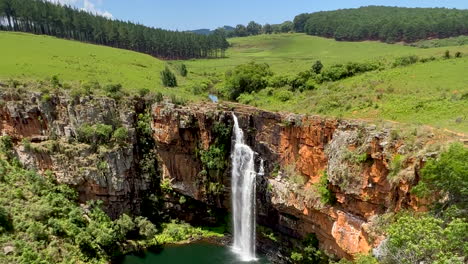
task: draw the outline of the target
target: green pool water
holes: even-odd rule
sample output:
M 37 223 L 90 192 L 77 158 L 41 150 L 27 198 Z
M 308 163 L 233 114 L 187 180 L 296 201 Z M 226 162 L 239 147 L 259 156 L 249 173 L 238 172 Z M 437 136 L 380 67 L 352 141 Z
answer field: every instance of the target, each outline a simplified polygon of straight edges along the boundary
M 161 252 L 146 252 L 143 256 L 128 255 L 119 263 L 124 264 L 198 264 L 265 264 L 269 263 L 266 259 L 261 257 L 255 262 L 241 262 L 234 253 L 232 253 L 230 248 L 228 247 L 219 246 L 206 243 L 198 243 L 194 244 L 175 246 L 171 246 L 165 247 Z

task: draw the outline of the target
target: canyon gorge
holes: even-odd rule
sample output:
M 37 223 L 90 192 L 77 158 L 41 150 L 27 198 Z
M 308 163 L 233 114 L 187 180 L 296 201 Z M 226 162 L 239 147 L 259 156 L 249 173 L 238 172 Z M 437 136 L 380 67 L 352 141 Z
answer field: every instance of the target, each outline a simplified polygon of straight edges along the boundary
M 255 179 L 256 198 L 257 249 L 281 264 L 287 262 L 290 248 L 301 247 L 300 241 L 311 234 L 315 234 L 321 249 L 331 256 L 350 259 L 357 254 L 366 253 L 378 247 L 385 237 L 374 227 L 383 214 L 407 210 L 425 211 L 427 202 L 417 198 L 409 192 L 419 179 L 419 172 L 426 159 L 438 155 L 430 148 L 443 137 L 430 131 L 411 141 L 384 124 L 373 124 L 360 120 L 351 120 L 266 111 L 236 103 L 198 103 L 178 105 L 166 100 L 158 102 L 138 97 L 115 99 L 89 96 L 73 97 L 63 94 L 53 95 L 45 100 L 41 94 L 32 92 L 14 93 L 2 91 L 0 95 L 3 103 L 0 107 L 0 133 L 12 137 L 16 155 L 25 167 L 36 170 L 43 174 L 50 173 L 60 182 L 72 186 L 78 191 L 80 203 L 95 199 L 103 200 L 106 212 L 114 219 L 125 212 L 137 215 L 152 209 L 154 214 L 171 216 L 198 225 L 215 224 L 232 213 L 231 194 L 231 152 L 233 148 L 233 113 L 238 119 L 239 127 L 243 130 L 245 143 L 252 148 L 254 168 L 264 167 L 264 173 L 259 173 Z M 107 146 L 80 139 L 84 125 L 91 127 L 101 124 L 116 128 L 124 128 L 129 134 L 122 144 Z M 273 232 L 278 239 L 270 239 L 261 232 L 265 228 Z M 154 196 L 160 197 L 157 202 L 148 198 Z M 188 200 L 180 204 L 181 196 Z M 162 186 L 173 190 L 167 193 Z

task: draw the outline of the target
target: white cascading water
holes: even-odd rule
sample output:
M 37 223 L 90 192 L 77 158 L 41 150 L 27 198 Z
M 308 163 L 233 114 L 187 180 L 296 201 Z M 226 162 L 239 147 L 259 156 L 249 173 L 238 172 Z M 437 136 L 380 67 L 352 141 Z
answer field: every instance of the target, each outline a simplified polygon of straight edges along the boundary
M 232 154 L 232 195 L 233 215 L 234 237 L 233 251 L 240 256 L 241 261 L 252 261 L 256 260 L 255 253 L 255 210 L 256 174 L 254 166 L 254 152 L 249 146 L 244 143 L 243 131 L 240 129 L 237 118 L 233 113 L 235 142 Z

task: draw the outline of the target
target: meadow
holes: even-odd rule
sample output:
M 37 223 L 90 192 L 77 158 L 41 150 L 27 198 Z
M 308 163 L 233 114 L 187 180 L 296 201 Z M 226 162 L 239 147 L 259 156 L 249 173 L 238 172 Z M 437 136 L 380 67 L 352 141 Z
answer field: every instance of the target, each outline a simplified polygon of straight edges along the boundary
M 243 96 L 241 102 L 276 111 L 288 111 L 302 113 L 376 120 L 390 120 L 407 123 L 429 125 L 466 133 L 468 128 L 468 45 L 452 47 L 422 48 L 368 41 L 362 42 L 338 42 L 334 40 L 300 34 L 285 34 L 263 35 L 230 39 L 231 46 L 226 53 L 226 58 L 177 61 L 163 61 L 141 53 L 30 34 L 0 32 L 0 81 L 6 82 L 10 79 L 26 81 L 48 80 L 55 75 L 62 81 L 77 85 L 81 82 L 98 81 L 103 85 L 111 83 L 120 83 L 128 93 L 144 88 L 154 92 L 161 92 L 165 95 L 176 95 L 191 101 L 207 100 L 207 95 L 210 91 L 215 93 L 224 87 L 224 74 L 238 65 L 252 61 L 268 63 L 275 75 L 283 75 L 292 76 L 301 71 L 308 70 L 316 60 L 321 60 L 326 67 L 336 63 L 376 61 L 389 65 L 398 57 L 412 55 L 423 57 L 433 56 L 439 59 L 430 62 L 370 72 L 339 81 L 323 84 L 311 91 L 299 92 L 292 92 L 284 88 L 277 89 L 269 88 L 253 94 Z M 176 74 L 179 86 L 175 88 L 164 88 L 160 79 L 160 73 L 167 64 Z M 453 54 L 458 51 L 466 55 L 462 58 L 446 60 L 441 59 L 447 48 Z M 182 63 L 186 64 L 189 72 L 188 77 L 181 77 L 177 70 Z

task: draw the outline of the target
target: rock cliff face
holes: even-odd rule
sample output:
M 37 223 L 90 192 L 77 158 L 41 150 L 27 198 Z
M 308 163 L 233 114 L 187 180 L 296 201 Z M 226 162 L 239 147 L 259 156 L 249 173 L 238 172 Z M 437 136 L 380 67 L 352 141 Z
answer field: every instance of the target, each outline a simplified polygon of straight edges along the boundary
M 205 189 L 199 185 L 203 164 L 195 154 L 198 148 L 207 150 L 216 139 L 213 133 L 213 125 L 221 122 L 232 128 L 232 113 L 236 114 L 245 133 L 249 144 L 257 153 L 257 169 L 261 158 L 265 161 L 266 176 L 257 179 L 257 218 L 259 224 L 266 226 L 287 236 L 300 239 L 311 233 L 317 234 L 321 248 L 334 255 L 349 258 L 358 253 L 366 253 L 381 241 L 381 237 L 374 237 L 371 231 L 372 222 L 375 217 L 386 212 L 393 212 L 403 208 L 422 209 L 417 207 L 418 203 L 409 191 L 413 183 L 417 181 L 419 168 L 425 156 L 421 154 L 417 155 L 415 149 L 422 149 L 425 142 L 418 142 L 418 147 L 409 147 L 388 129 L 381 129 L 363 122 L 328 119 L 312 116 L 273 113 L 249 107 L 234 104 L 227 106 L 204 104 L 181 107 L 166 104 L 153 106 L 153 130 L 164 178 L 171 180 L 177 191 L 198 200 L 209 203 Z M 327 177 L 329 189 L 336 198 L 336 203 L 324 205 L 317 190 L 317 185 L 321 177 Z M 229 197 L 230 180 L 228 171 L 219 183 L 223 184 L 224 192 L 217 206 L 230 208 Z M 295 183 L 292 179 L 298 175 L 305 178 L 305 183 Z M 406 156 L 411 150 L 414 155 Z
M 54 96 L 46 97 L 38 93 L 28 93 L 23 95 L 3 93 L 0 96 L 3 102 L 0 108 L 0 134 L 12 136 L 13 141 L 17 143 L 15 148 L 19 159 L 25 166 L 43 173 L 50 171 L 54 174 L 58 182 L 74 186 L 79 192 L 81 201 L 100 199 L 105 202 L 109 214 L 115 217 L 126 211 L 139 211 L 139 206 L 141 202 L 141 193 L 148 190 L 152 184 L 151 175 L 140 174 L 138 168 L 138 152 L 135 128 L 136 114 L 141 108 L 141 102 L 133 101 L 124 102 L 117 104 L 114 99 L 102 98 L 83 97 L 74 99 L 66 96 Z M 111 126 L 122 126 L 128 130 L 128 144 L 121 146 L 95 146 L 77 141 L 77 129 L 88 124 L 105 124 Z
M 119 101 L 107 98 L 55 96 L 47 97 L 36 92 L 19 95 L 0 92 L 0 134 L 12 136 L 18 158 L 26 166 L 46 174 L 49 170 L 59 182 L 73 185 L 79 192 L 81 201 L 104 199 L 108 212 L 114 217 L 126 212 L 140 213 L 143 197 L 156 192 L 160 194 L 160 179 L 170 183 L 172 190 L 196 202 L 205 213 L 211 210 L 230 210 L 230 132 L 232 128 L 232 113 L 237 114 L 247 142 L 257 154 L 257 169 L 261 158 L 265 164 L 265 175 L 257 180 L 257 223 L 280 234 L 285 240 L 278 243 L 289 243 L 287 238 L 299 240 L 312 233 L 316 235 L 322 249 L 335 256 L 350 258 L 357 253 L 366 253 L 383 239 L 372 232 L 372 223 L 378 215 L 406 208 L 425 210 L 409 191 L 418 179 L 418 171 L 427 155 L 423 150 L 427 144 L 424 140 L 408 145 L 390 130 L 361 122 L 330 119 L 313 116 L 273 113 L 241 105 L 193 104 L 189 106 L 179 106 L 169 103 L 154 104 L 149 110 L 153 144 L 152 156 L 145 155 L 139 145 L 138 114 L 143 113 L 148 107 L 144 101 L 136 99 Z M 125 144 L 97 145 L 78 141 L 79 129 L 85 125 L 105 124 L 114 128 L 123 127 L 129 132 Z M 169 197 L 167 203 L 173 212 L 180 209 L 180 216 L 193 221 L 207 218 L 201 218 Z M 320 186 L 328 191 L 334 199 L 329 204 L 321 198 Z M 152 173 L 144 169 L 149 162 L 159 167 Z M 270 247 L 276 243 L 261 243 Z

